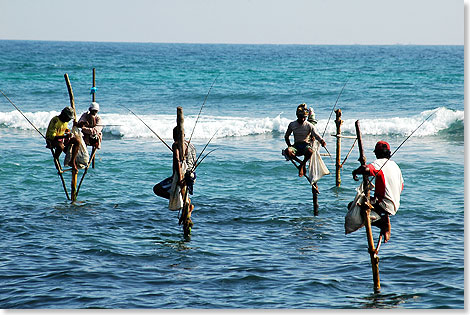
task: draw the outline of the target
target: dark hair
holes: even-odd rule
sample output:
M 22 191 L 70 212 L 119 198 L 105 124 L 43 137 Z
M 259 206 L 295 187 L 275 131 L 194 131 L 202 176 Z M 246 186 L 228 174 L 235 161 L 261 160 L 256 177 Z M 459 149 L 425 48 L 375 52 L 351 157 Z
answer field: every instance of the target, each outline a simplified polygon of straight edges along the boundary
M 375 153 L 376 157 L 379 158 L 385 158 L 390 159 L 391 155 L 391 151 L 387 149 L 382 149 L 384 150 L 376 150 Z

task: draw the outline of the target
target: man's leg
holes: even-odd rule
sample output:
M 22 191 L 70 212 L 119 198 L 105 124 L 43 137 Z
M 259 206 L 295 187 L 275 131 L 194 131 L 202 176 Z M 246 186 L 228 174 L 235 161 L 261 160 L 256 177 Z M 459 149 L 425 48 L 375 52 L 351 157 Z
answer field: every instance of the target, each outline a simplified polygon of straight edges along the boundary
M 72 145 L 72 155 L 70 163 L 69 161 L 69 166 L 71 166 L 74 170 L 78 170 L 78 168 L 76 162 L 76 158 L 78 154 L 80 142 L 77 138 L 73 137 L 69 140 L 69 145 Z
M 54 149 L 54 157 L 58 162 L 59 160 L 60 155 L 64 150 L 64 146 L 61 142 L 57 143 L 54 147 L 55 151 Z
M 306 173 L 306 164 L 308 160 L 309 160 L 313 153 L 313 150 L 310 148 L 306 150 L 304 155 L 304 159 L 299 166 L 299 177 L 301 177 L 305 175 Z
M 154 193 L 158 196 L 168 199 L 170 199 L 170 193 L 164 189 L 163 188 L 161 185 L 161 183 L 157 183 L 153 188 Z
M 171 187 L 172 181 L 172 177 L 169 177 L 159 183 L 156 184 L 153 188 L 154 193 L 158 196 L 168 199 L 170 199 L 170 195 L 169 191 Z
M 288 147 L 285 151 L 290 159 L 297 161 L 299 164 L 303 162 L 296 156 L 294 150 L 293 152 L 293 147 Z
M 385 214 L 383 218 L 384 220 L 381 229 L 381 233 L 384 237 L 384 242 L 387 243 L 390 238 L 391 234 L 391 226 L 389 216 L 388 214 Z
M 379 214 L 381 218 L 371 223 L 371 225 L 379 227 L 381 231 L 380 234 L 383 235 L 384 239 L 384 243 L 387 243 L 390 238 L 391 234 L 391 226 L 389 216 L 389 214 L 379 206 L 375 205 L 374 211 L 375 211 Z

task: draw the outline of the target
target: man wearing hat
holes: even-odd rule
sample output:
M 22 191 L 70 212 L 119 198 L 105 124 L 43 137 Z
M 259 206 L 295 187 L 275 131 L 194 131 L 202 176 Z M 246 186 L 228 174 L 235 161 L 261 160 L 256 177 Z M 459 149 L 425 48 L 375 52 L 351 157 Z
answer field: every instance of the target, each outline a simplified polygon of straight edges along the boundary
M 293 159 L 300 163 L 299 166 L 299 177 L 306 175 L 306 163 L 310 158 L 313 153 L 311 144 L 314 139 L 318 140 L 324 148 L 327 144 L 316 131 L 314 125 L 310 122 L 306 120 L 309 114 L 309 111 L 306 104 L 300 104 L 297 108 L 296 113 L 297 119 L 289 124 L 285 136 L 285 141 L 288 147 L 284 151 L 289 159 Z M 290 141 L 290 136 L 293 132 L 294 136 L 294 144 L 292 145 Z M 304 155 L 304 160 L 302 161 L 296 157 Z
M 68 122 L 74 118 L 74 112 L 72 107 L 65 107 L 58 116 L 54 116 L 51 120 L 48 126 L 46 134 L 46 139 L 47 147 L 55 149 L 54 158 L 58 161 L 60 155 L 64 150 L 70 146 L 72 146 L 72 157 L 69 166 L 76 170 L 78 169 L 76 163 L 75 163 L 79 148 L 80 140 L 76 138 L 72 135 L 68 129 Z
M 384 141 L 377 141 L 374 152 L 377 159 L 370 164 L 361 166 L 352 172 L 354 180 L 359 181 L 358 174 L 365 174 L 369 176 L 375 176 L 375 193 L 373 198 L 371 198 L 371 202 L 373 209 L 381 218 L 371 223 L 373 225 L 379 227 L 384 238 L 384 243 L 390 239 L 391 229 L 389 215 L 395 215 L 400 205 L 400 195 L 404 187 L 404 183 L 401 171 L 399 167 L 394 161 L 390 160 L 391 154 L 390 145 Z
M 83 137 L 86 144 L 87 145 L 95 147 L 100 150 L 101 146 L 102 136 L 102 131 L 103 127 L 101 124 L 101 119 L 97 114 L 100 108 L 98 102 L 92 102 L 87 112 L 83 113 L 78 122 L 77 125 L 81 129 L 83 133 Z

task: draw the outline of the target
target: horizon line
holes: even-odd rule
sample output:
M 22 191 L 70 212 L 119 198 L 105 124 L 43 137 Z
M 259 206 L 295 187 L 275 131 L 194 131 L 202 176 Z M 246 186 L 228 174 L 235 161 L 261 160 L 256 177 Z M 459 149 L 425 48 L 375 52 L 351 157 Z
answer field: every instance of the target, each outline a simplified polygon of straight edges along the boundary
M 144 41 L 110 41 L 88 40 L 74 40 L 40 39 L 4 39 L 0 38 L 0 41 L 25 41 L 54 42 L 71 42 L 94 43 L 107 43 L 140 44 L 185 44 L 192 45 L 196 44 L 205 45 L 288 45 L 311 46 L 464 46 L 465 44 L 440 44 L 438 43 L 430 44 L 420 43 L 422 44 L 412 43 L 369 43 L 351 43 L 347 44 L 331 43 L 249 43 L 227 42 L 184 42 Z

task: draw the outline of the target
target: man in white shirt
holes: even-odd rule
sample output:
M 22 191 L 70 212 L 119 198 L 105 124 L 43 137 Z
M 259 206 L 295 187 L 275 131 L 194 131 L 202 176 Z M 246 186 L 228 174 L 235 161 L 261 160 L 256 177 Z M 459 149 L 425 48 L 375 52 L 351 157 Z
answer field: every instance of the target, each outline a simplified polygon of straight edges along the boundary
M 305 119 L 308 117 L 309 111 L 306 104 L 300 104 L 297 108 L 296 113 L 297 119 L 289 124 L 285 136 L 285 141 L 288 147 L 285 151 L 289 159 L 293 159 L 300 163 L 299 167 L 299 177 L 306 175 L 306 163 L 310 158 L 313 153 L 311 144 L 313 139 L 315 139 L 319 141 L 324 148 L 327 144 L 316 131 L 314 125 Z M 290 136 L 293 132 L 294 136 L 294 144 L 292 145 L 290 141 Z M 296 157 L 304 155 L 304 160 L 302 161 Z
M 357 174 L 365 174 L 369 176 L 375 176 L 375 193 L 373 198 L 371 198 L 371 202 L 373 209 L 381 218 L 371 223 L 373 225 L 379 227 L 384 238 L 384 243 L 390 239 L 391 229 L 389 215 L 395 215 L 400 205 L 400 195 L 404 187 L 404 183 L 401 171 L 399 167 L 394 161 L 390 160 L 391 155 L 390 146 L 386 141 L 378 141 L 374 150 L 377 160 L 368 165 L 362 166 L 353 171 L 353 176 L 356 181 L 359 180 Z

